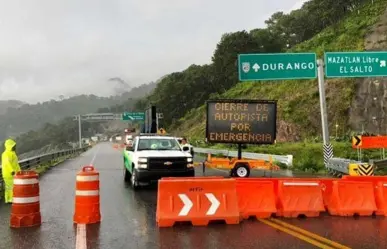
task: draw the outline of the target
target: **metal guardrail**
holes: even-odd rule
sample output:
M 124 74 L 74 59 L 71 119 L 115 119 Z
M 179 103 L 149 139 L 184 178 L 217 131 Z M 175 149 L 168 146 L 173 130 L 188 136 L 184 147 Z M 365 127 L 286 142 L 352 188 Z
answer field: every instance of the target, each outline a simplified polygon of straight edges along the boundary
M 52 162 L 52 161 L 61 157 L 71 155 L 79 152 L 83 152 L 87 150 L 91 146 L 86 146 L 86 147 L 74 149 L 59 151 L 51 153 L 49 153 L 37 156 L 25 159 L 19 161 L 19 164 L 22 170 L 26 170 L 31 168 L 32 167 L 37 166 L 43 164 Z M 1 176 L 0 178 L 0 188 L 4 187 L 3 186 L 3 180 Z M 1 170 L 1 164 L 0 166 L 0 172 Z M 2 198 L 1 196 L 0 199 Z
M 63 156 L 70 155 L 79 152 L 83 151 L 82 152 L 86 151 L 89 147 L 89 146 L 81 148 L 67 150 L 59 151 L 51 153 L 49 153 L 33 157 L 21 160 L 19 162 L 20 167 L 24 170 L 32 167 L 35 166 L 49 162 Z M 0 167 L 1 169 L 1 164 Z
M 378 169 L 387 168 L 387 159 L 382 159 L 384 160 L 370 160 L 370 163 L 376 166 Z
M 335 175 L 345 174 L 348 175 L 349 173 L 349 164 L 354 163 L 361 163 L 361 162 L 349 159 L 343 158 L 337 158 L 333 157 L 333 158 L 328 159 L 328 163 L 327 161 L 326 168 L 329 170 L 327 171 Z
M 278 162 L 286 164 L 288 166 L 292 166 L 293 160 L 293 155 L 275 155 L 256 153 L 246 152 L 242 152 L 242 158 L 253 159 L 270 160 L 270 155 L 274 161 L 278 161 Z M 206 148 L 202 148 L 194 147 L 194 151 L 195 153 L 212 154 L 221 154 L 225 156 L 236 157 L 237 157 L 237 151 L 223 150 Z

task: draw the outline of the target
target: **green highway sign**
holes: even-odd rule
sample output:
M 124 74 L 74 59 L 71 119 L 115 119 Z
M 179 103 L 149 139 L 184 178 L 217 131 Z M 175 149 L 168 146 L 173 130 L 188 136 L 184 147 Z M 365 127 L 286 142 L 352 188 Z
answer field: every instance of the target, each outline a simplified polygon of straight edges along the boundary
M 127 121 L 141 121 L 145 120 L 145 113 L 143 112 L 131 112 L 133 113 L 128 112 L 124 112 L 122 115 L 122 120 Z
M 238 64 L 239 80 L 242 81 L 267 80 L 276 80 L 299 79 L 313 79 L 317 77 L 317 72 L 316 53 L 278 53 L 274 54 L 238 54 Z
M 387 52 L 382 51 L 378 52 L 325 52 L 325 73 L 326 77 L 368 77 L 387 76 Z

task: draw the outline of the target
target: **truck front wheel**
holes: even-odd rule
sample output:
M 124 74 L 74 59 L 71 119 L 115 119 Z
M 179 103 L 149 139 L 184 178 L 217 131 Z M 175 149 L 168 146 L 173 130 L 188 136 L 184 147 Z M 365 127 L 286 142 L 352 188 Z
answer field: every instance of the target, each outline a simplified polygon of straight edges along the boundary
M 131 186 L 133 189 L 134 190 L 138 190 L 139 188 L 139 184 L 138 182 L 136 173 L 134 168 L 132 169 L 131 180 Z
M 131 177 L 130 173 L 124 165 L 124 180 L 125 182 L 129 182 Z

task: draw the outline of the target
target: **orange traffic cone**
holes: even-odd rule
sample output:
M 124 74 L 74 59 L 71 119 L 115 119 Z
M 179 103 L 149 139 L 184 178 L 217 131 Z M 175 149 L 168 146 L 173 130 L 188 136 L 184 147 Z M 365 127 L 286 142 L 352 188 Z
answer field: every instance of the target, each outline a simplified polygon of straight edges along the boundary
M 13 191 L 13 200 L 10 219 L 10 227 L 16 228 L 36 226 L 41 224 L 40 204 L 39 191 L 39 187 L 38 174 L 34 171 L 21 171 L 15 174 L 13 184 L 14 184 Z
M 74 223 L 81 224 L 86 224 L 97 223 L 101 221 L 100 207 L 99 184 L 99 172 L 96 171 L 93 166 L 86 166 L 77 174 L 76 181 L 75 212 L 73 217 Z

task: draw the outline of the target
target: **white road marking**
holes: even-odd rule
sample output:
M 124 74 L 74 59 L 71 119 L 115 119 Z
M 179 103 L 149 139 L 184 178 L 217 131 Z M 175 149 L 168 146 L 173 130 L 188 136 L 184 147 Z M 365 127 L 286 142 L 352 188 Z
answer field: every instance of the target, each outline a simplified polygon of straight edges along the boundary
M 96 158 L 100 148 L 100 146 L 99 146 L 96 151 L 90 163 L 91 166 L 94 162 Z
M 76 249 L 87 249 L 86 230 L 86 224 L 77 224 L 76 244 Z
M 86 224 L 77 224 L 76 243 L 76 249 L 87 249 L 87 245 L 86 228 Z M 90 163 L 91 166 L 94 162 L 96 158 L 100 148 L 100 146 L 99 146 L 96 151 Z

